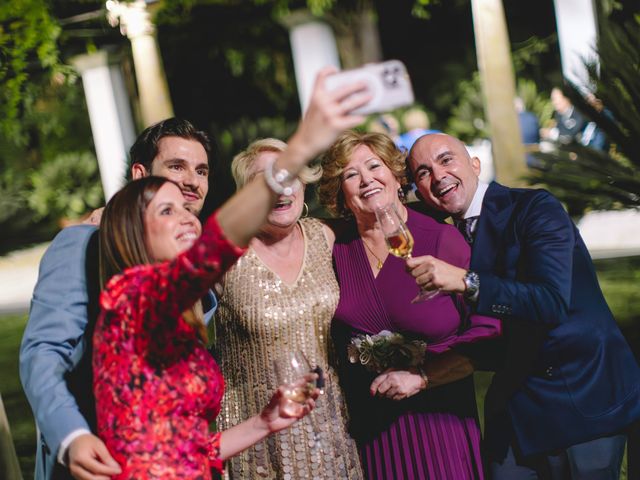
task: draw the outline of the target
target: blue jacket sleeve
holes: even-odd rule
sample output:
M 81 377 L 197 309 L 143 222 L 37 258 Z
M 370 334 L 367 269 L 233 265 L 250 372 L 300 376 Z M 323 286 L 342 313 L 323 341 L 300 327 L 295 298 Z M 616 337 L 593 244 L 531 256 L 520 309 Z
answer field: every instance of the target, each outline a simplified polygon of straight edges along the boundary
M 455 347 L 465 354 L 465 348 L 468 348 L 467 344 L 483 341 L 500 336 L 502 328 L 501 321 L 495 318 L 472 313 L 469 317 L 464 327 L 455 338 L 451 340 L 450 346 Z M 436 257 L 446 262 L 461 268 L 468 269 L 469 265 L 471 252 L 469 246 L 457 229 L 446 224 L 443 228 L 437 247 Z M 463 306 L 464 300 L 460 294 L 456 298 L 456 302 Z M 466 313 L 460 313 L 466 318 Z
M 526 206 L 520 211 L 514 225 L 517 238 L 512 244 L 506 246 L 506 251 L 500 253 L 504 258 L 504 272 L 488 271 L 479 271 L 480 289 L 477 307 L 477 313 L 517 319 L 539 324 L 556 325 L 563 322 L 567 316 L 570 302 L 575 234 L 573 225 L 568 215 L 560 203 L 547 192 L 538 191 Z
M 213 290 L 209 290 L 209 292 L 203 297 L 204 321 L 205 325 L 209 325 L 217 309 L 218 305 L 217 297 Z
M 87 312 L 88 297 L 86 273 L 86 259 L 87 245 L 96 227 L 82 225 L 66 228 L 58 234 L 46 252 L 40 264 L 38 280 L 33 294 L 29 316 L 20 351 L 20 376 L 24 390 L 31 405 L 37 423 L 52 454 L 56 456 L 61 441 L 72 431 L 82 428 L 90 430 L 89 425 L 81 413 L 75 398 L 68 389 L 65 377 L 80 361 L 85 351 L 84 333 L 88 323 Z M 90 392 L 93 385 L 85 385 Z

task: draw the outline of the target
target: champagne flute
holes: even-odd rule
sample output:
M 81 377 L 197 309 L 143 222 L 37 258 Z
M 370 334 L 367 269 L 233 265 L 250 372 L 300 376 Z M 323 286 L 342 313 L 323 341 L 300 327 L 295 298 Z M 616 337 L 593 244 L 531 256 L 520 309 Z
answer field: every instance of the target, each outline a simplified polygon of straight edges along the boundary
M 318 367 L 312 369 L 308 360 L 302 351 L 295 351 L 289 352 L 277 358 L 274 362 L 274 366 L 276 378 L 278 385 L 284 386 L 284 395 L 286 401 L 282 408 L 285 413 L 292 416 L 298 415 L 301 411 L 305 402 L 311 395 L 316 387 L 320 388 L 321 394 L 324 383 L 322 370 Z M 313 445 L 309 445 L 312 450 L 318 455 L 322 453 L 324 444 L 322 438 L 321 432 L 316 423 L 314 415 L 313 411 L 307 416 L 311 426 Z M 311 373 L 315 373 L 319 375 L 320 381 L 310 382 L 304 378 Z
M 289 415 L 295 416 L 300 413 L 302 407 L 306 401 L 314 391 L 315 385 L 305 380 L 305 376 L 309 375 L 312 371 L 309 363 L 305 355 L 300 351 L 289 352 L 277 358 L 274 362 L 274 366 L 277 383 L 284 387 L 284 395 L 287 401 L 282 409 Z
M 376 217 L 384 236 L 389 252 L 393 255 L 405 259 L 410 259 L 414 243 L 413 236 L 402 219 L 394 204 L 390 204 L 385 206 L 377 207 L 375 211 Z M 438 290 L 428 291 L 421 288 L 419 293 L 410 303 L 416 303 L 428 300 L 436 296 L 441 292 Z

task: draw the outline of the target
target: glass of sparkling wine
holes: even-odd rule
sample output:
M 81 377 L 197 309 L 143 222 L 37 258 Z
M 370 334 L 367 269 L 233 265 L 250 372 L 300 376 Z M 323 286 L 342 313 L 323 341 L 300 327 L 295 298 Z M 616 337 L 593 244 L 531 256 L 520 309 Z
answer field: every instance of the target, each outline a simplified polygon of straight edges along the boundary
M 394 256 L 406 259 L 410 259 L 414 243 L 413 236 L 402 219 L 394 204 L 390 204 L 376 208 L 375 213 L 379 224 L 384 236 L 389 252 Z M 440 294 L 439 290 L 428 291 L 421 288 L 419 294 L 413 299 L 411 303 L 416 303 L 428 300 Z
M 312 372 L 309 362 L 302 351 L 289 352 L 279 357 L 274 361 L 274 365 L 277 384 L 284 387 L 284 396 L 288 399 L 283 408 L 286 414 L 294 416 L 298 415 L 306 401 L 314 391 L 315 384 L 309 382 L 304 378 Z

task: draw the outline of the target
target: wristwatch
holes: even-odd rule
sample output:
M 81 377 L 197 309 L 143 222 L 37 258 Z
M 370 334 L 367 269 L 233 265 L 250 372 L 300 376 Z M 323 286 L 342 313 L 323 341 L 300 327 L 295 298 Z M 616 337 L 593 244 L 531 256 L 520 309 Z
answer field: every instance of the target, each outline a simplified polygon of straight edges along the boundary
M 466 298 L 473 298 L 479 292 L 480 281 L 479 277 L 477 273 L 470 270 L 466 272 L 463 278 L 465 285 L 465 290 L 463 294 Z

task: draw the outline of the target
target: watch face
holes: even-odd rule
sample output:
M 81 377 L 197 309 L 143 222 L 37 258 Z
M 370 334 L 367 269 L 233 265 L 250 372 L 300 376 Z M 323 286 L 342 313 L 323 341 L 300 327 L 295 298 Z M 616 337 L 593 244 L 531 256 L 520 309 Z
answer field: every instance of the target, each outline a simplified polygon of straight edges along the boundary
M 479 288 L 479 276 L 474 272 L 470 271 L 465 274 L 464 279 L 466 290 L 464 294 L 469 297 L 475 295 Z

